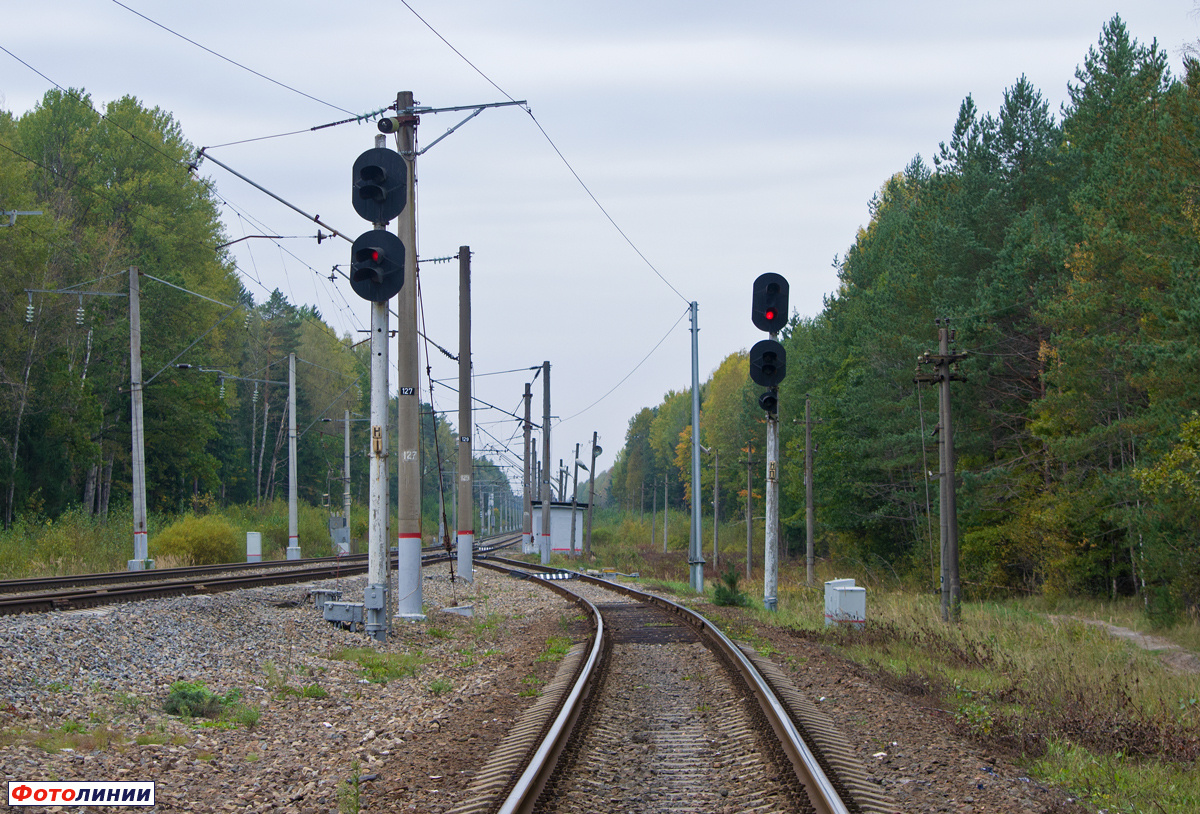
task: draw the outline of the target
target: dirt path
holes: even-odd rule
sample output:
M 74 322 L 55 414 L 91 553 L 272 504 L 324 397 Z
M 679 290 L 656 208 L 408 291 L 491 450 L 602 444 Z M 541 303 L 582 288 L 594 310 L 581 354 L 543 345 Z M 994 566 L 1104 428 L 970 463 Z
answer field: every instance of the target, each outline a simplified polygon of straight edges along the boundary
M 1070 621 L 1101 628 L 1113 636 L 1127 641 L 1142 649 L 1157 653 L 1170 669 L 1180 674 L 1200 674 L 1200 657 L 1176 644 L 1165 639 L 1101 621 L 1069 616 L 1050 616 L 1053 622 Z

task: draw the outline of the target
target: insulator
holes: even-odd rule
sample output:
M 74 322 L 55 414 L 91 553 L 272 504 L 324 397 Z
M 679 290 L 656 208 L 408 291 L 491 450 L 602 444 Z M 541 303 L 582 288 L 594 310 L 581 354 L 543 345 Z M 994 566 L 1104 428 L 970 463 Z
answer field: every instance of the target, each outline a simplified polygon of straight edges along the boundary
M 31 301 L 30 303 L 27 304 L 26 311 L 26 320 L 27 324 L 31 324 L 34 319 L 34 307 Z
M 259 397 L 258 386 L 256 382 L 252 398 L 252 403 L 256 405 Z
M 85 313 L 84 308 L 81 304 L 77 309 L 76 314 L 76 324 L 80 326 L 84 325 L 85 319 Z
M 219 392 L 219 398 L 224 401 L 225 398 L 225 383 L 223 378 L 220 383 Z

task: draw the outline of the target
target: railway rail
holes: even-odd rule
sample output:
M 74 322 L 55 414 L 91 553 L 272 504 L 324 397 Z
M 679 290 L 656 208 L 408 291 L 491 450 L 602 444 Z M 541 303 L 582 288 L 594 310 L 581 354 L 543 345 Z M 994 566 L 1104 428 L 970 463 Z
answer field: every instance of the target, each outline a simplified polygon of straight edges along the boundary
M 354 555 L 249 563 L 239 563 L 127 572 L 120 572 L 0 581 L 0 615 L 80 609 L 119 602 L 195 594 L 203 594 L 270 585 L 333 579 L 364 574 L 368 569 L 368 555 Z M 483 543 L 479 548 L 481 554 L 504 548 L 521 538 L 507 535 Z M 422 564 L 428 564 L 450 558 L 441 546 L 422 549 Z
M 562 814 L 580 812 L 756 811 L 761 812 L 887 812 L 886 801 L 866 777 L 829 722 L 800 695 L 781 672 L 740 647 L 698 614 L 670 601 L 597 578 L 488 557 L 477 563 L 541 582 L 584 608 L 595 626 L 590 642 L 574 647 L 539 700 L 499 746 L 453 814 L 532 812 Z

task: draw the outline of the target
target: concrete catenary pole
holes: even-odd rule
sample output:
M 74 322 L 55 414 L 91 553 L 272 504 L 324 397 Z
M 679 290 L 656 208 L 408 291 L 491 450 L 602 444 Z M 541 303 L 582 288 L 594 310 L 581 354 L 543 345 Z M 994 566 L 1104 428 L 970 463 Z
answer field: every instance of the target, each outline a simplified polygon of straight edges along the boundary
M 543 361 L 543 422 L 542 433 L 543 443 L 541 489 L 541 523 L 540 562 L 544 565 L 549 564 L 552 548 L 551 525 L 551 488 L 550 417 L 551 413 L 550 368 L 550 361 Z
M 598 444 L 598 432 L 594 431 L 593 435 L 588 495 L 587 526 L 584 551 L 585 557 L 590 559 L 592 552 L 591 546 L 593 511 L 595 495 L 596 459 L 601 450 Z
M 701 485 L 700 442 L 700 399 L 699 384 L 698 321 L 698 304 L 694 301 L 690 303 L 691 321 L 692 391 L 692 450 L 691 473 L 691 523 L 689 539 L 689 580 L 691 589 L 697 593 L 703 592 L 704 574 L 704 562 L 701 539 L 702 523 L 700 491 Z
M 130 267 L 129 274 L 131 405 L 132 462 L 133 558 L 126 563 L 129 571 L 153 568 L 153 561 L 149 560 L 146 508 L 143 389 L 141 351 L 140 297 L 140 283 L 138 267 Z
M 532 488 L 533 478 L 535 474 L 533 466 L 531 430 L 531 384 L 526 382 L 524 396 L 524 446 L 523 491 L 522 542 L 522 552 L 527 554 L 534 552 L 532 532 Z
M 460 246 L 458 255 L 460 296 L 459 309 L 459 388 L 458 489 L 456 529 L 458 575 L 469 582 L 473 582 L 473 560 L 474 530 L 472 526 L 474 507 L 472 501 L 473 475 L 472 438 L 473 430 L 471 376 L 471 318 L 470 251 L 469 246 Z
M 419 121 L 413 111 L 413 95 L 410 90 L 398 93 L 396 112 L 400 120 L 396 133 L 397 148 L 407 164 L 407 191 L 405 208 L 397 218 L 397 233 L 405 247 L 405 278 L 397 299 L 397 357 L 399 391 L 398 408 L 398 500 L 396 617 L 409 620 L 423 620 L 422 605 L 421 544 L 421 466 L 419 452 L 420 424 L 417 300 L 416 181 L 416 128 Z
M 340 550 L 339 553 L 349 554 L 350 536 L 351 492 L 350 451 L 351 437 L 351 423 L 350 412 L 347 408 L 344 412 L 344 444 L 343 477 L 344 484 L 343 491 L 343 507 L 346 526 L 346 548 Z
M 288 362 L 288 475 L 289 482 L 288 501 L 289 534 L 286 555 L 287 560 L 300 559 L 301 553 L 298 532 L 298 496 L 297 473 L 297 419 L 296 414 L 295 353 L 289 353 Z

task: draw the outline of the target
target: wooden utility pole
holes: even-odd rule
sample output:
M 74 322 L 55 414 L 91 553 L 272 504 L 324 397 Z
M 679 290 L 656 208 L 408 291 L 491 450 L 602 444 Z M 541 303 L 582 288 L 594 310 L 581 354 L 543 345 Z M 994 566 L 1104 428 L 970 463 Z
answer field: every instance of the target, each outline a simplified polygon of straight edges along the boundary
M 396 109 L 399 125 L 396 131 L 396 146 L 407 166 L 407 191 L 405 207 L 397 218 L 397 233 L 406 249 L 404 261 L 404 284 L 397 297 L 397 361 L 399 394 L 398 405 L 398 472 L 396 617 L 408 620 L 424 620 L 421 566 L 421 466 L 419 453 L 420 419 L 417 304 L 416 177 L 416 129 L 418 123 L 411 90 L 397 94 Z
M 810 404 L 810 399 L 806 397 L 805 406 L 805 475 L 806 497 L 806 584 L 811 588 L 814 584 L 815 551 L 814 543 L 813 468 L 812 441 L 812 426 Z
M 669 509 L 669 474 L 664 476 L 664 507 L 663 538 L 664 544 L 663 551 L 664 554 L 668 553 L 668 531 Z
M 937 319 L 940 349 L 936 355 L 928 351 L 918 358 L 918 364 L 934 366 L 931 373 L 918 372 L 914 380 L 919 383 L 939 383 L 939 424 L 938 428 L 940 459 L 941 558 L 941 613 L 943 621 L 958 622 L 961 617 L 961 585 L 959 573 L 959 554 L 955 483 L 955 458 L 952 416 L 950 404 L 950 382 L 966 380 L 954 370 L 958 361 L 967 356 L 966 352 L 952 352 L 949 347 L 955 333 L 949 327 L 950 319 Z
M 593 510 L 595 492 L 596 458 L 601 453 L 601 449 L 598 445 L 598 432 L 594 431 L 593 435 L 589 484 L 587 523 L 584 554 L 589 560 L 592 554 L 591 545 Z
M 754 462 L 751 455 L 752 444 L 748 441 L 747 448 L 747 486 L 746 509 L 747 541 L 746 556 L 746 578 L 748 582 L 751 576 L 753 547 L 752 540 L 753 517 L 752 510 L 752 466 Z
M 713 498 L 714 520 L 713 551 L 713 572 L 715 576 L 720 576 L 716 573 L 719 566 L 719 451 L 714 447 L 713 451 L 714 457 L 714 475 Z
M 655 537 L 657 517 L 657 493 L 656 484 L 654 484 L 652 490 L 652 516 L 651 533 L 650 546 L 652 550 L 655 546 Z
M 569 552 L 571 557 L 577 556 L 575 541 L 577 524 L 576 518 L 578 499 L 578 472 L 581 465 L 579 458 L 580 444 L 578 442 L 576 446 L 573 470 L 570 533 Z
M 474 480 L 472 435 L 473 431 L 471 381 L 471 275 L 469 246 L 460 246 L 458 255 L 460 295 L 459 324 L 459 358 L 458 475 L 456 531 L 458 576 L 473 583 L 474 510 L 472 489 Z

